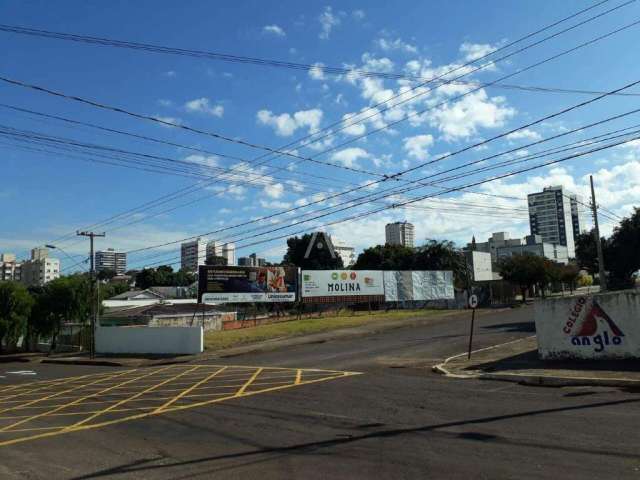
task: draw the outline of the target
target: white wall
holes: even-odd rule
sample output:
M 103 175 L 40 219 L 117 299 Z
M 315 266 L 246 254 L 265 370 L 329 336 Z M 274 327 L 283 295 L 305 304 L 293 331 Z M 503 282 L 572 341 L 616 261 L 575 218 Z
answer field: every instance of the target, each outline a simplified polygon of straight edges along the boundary
M 567 297 L 557 297 L 535 302 L 535 319 L 539 354 L 542 359 L 577 358 L 582 359 L 603 359 L 640 358 L 640 291 L 623 291 L 590 295 Z
M 196 354 L 203 352 L 203 331 L 200 326 L 194 327 L 105 327 L 96 328 L 96 352 L 108 354 Z

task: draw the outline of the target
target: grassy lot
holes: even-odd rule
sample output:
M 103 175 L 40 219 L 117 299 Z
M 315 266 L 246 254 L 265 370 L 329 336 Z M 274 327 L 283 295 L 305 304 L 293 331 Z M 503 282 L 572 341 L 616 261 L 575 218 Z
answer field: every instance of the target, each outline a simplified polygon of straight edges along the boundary
M 422 318 L 446 314 L 448 311 L 438 310 L 396 310 L 387 312 L 358 312 L 354 315 L 350 312 L 339 315 L 327 316 L 282 322 L 235 330 L 219 331 L 210 331 L 205 334 L 205 348 L 209 350 L 217 350 L 271 339 L 282 338 L 304 335 L 351 327 L 355 327 L 373 323 L 397 321 L 410 318 Z

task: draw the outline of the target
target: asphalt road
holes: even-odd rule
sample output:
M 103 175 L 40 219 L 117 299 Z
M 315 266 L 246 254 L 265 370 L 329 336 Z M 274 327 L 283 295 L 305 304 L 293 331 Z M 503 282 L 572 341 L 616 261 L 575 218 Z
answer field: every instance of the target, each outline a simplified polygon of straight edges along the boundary
M 144 369 L 132 373 L 119 368 L 23 364 L 0 364 L 0 408 L 0 415 L 10 418 L 0 425 L 0 479 L 89 479 L 294 478 L 315 479 L 338 478 L 488 478 L 640 478 L 640 393 L 608 388 L 540 388 L 490 381 L 449 379 L 430 372 L 430 365 L 467 349 L 468 317 L 455 317 L 419 327 L 404 328 L 368 336 L 293 347 L 266 353 L 246 355 L 159 370 Z M 67 411 L 69 404 L 84 405 L 75 389 L 108 395 L 116 393 L 122 384 L 136 389 L 127 392 L 127 402 L 136 402 L 149 413 L 157 405 L 169 405 L 157 415 L 145 413 L 134 419 L 126 419 L 132 409 L 113 409 L 113 398 L 108 409 L 90 414 L 114 423 L 94 427 L 85 415 L 86 429 L 64 429 L 58 417 L 49 417 L 50 405 L 25 420 L 14 420 L 8 397 L 35 384 L 47 387 L 27 398 L 48 402 L 61 396 L 42 400 L 44 392 L 63 389 L 76 395 L 57 403 L 58 414 Z M 520 309 L 480 315 L 474 347 L 480 348 L 532 334 L 531 309 Z M 3 445 L 3 438 L 23 438 L 34 437 Z M 35 375 L 9 372 L 33 370 Z M 183 383 L 179 388 L 162 390 Z

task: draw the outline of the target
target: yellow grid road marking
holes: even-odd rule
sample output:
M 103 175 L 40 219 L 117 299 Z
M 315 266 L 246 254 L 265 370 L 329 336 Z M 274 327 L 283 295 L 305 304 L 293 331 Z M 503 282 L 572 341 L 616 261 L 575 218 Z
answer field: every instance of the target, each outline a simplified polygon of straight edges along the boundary
M 171 412 L 209 405 L 228 400 L 351 376 L 360 373 L 329 370 L 242 366 L 236 365 L 171 365 L 161 368 L 130 370 L 116 374 L 89 375 L 56 381 L 33 382 L 26 388 L 32 393 L 24 404 L 6 409 L 23 415 L 0 416 L 0 447 L 62 434 L 92 429 Z M 46 387 L 54 387 L 84 381 L 84 383 L 55 392 L 47 391 Z M 142 373 L 122 381 L 116 378 L 135 373 Z M 104 383 L 90 392 L 87 388 L 100 383 Z M 34 398 L 37 391 L 42 391 L 42 398 Z M 94 421 L 104 415 L 109 417 L 98 422 Z M 59 404 L 62 399 L 72 400 L 64 404 Z M 33 410 L 43 412 L 28 415 Z
M 0 409 L 0 414 L 11 410 L 24 408 L 29 405 L 53 398 L 64 393 L 68 393 L 87 386 L 102 382 L 106 379 L 109 379 L 124 375 L 132 371 L 126 371 L 116 374 L 114 374 L 108 377 L 104 378 L 102 377 L 88 384 L 79 386 L 56 393 L 53 393 L 45 397 L 33 400 L 21 406 L 17 407 L 11 407 L 3 409 Z

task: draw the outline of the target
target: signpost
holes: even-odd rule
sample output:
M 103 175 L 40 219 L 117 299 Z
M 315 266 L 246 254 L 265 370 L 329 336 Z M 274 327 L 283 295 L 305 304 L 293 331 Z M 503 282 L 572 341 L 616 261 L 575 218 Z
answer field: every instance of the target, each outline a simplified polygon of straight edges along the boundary
M 477 295 L 473 294 L 469 296 L 468 302 L 469 308 L 472 308 L 472 313 L 470 331 L 469 337 L 468 358 L 469 359 L 471 358 L 472 344 L 474 327 L 475 315 L 475 311 L 478 305 L 478 299 Z

